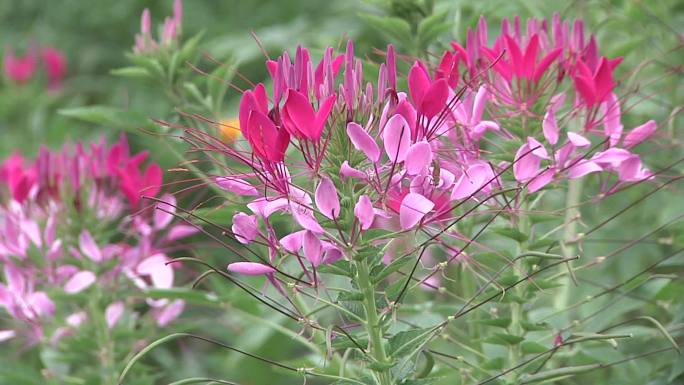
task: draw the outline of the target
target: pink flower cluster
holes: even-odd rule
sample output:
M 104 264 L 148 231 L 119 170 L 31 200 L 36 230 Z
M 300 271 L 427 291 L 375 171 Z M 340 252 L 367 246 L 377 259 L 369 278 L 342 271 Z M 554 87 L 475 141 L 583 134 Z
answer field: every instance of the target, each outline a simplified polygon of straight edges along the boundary
M 12 155 L 0 167 L 0 266 L 5 274 L 0 280 L 0 304 L 14 320 L 12 328 L 0 332 L 0 339 L 7 339 L 22 331 L 31 343 L 42 341 L 48 331 L 54 341 L 73 330 L 88 317 L 85 304 L 75 294 L 96 289 L 109 303 L 102 304 L 108 327 L 114 327 L 126 310 L 121 296 L 114 295 L 136 288 L 143 291 L 149 287 L 171 288 L 175 274 L 167 256 L 171 243 L 195 232 L 194 226 L 172 224 L 175 204 L 174 196 L 166 194 L 161 197 L 167 204 L 160 204 L 161 210 L 144 210 L 139 212 L 141 195 L 158 196 L 162 180 L 162 171 L 158 164 L 145 163 L 148 153 L 130 154 L 127 139 L 123 137 L 111 147 L 103 141 L 86 145 L 80 143 L 57 152 L 42 148 L 35 160 L 28 162 L 19 154 Z M 174 319 L 183 310 L 184 302 L 147 299 L 151 315 L 161 327 Z M 52 300 L 52 294 L 70 294 L 69 300 Z
M 274 274 L 284 272 L 286 260 L 295 258 L 312 284 L 316 284 L 316 267 L 350 257 L 368 240 L 366 233 L 377 229 L 393 236 L 373 238 L 372 245 L 381 247 L 389 261 L 397 245 L 390 244 L 405 234 L 415 234 L 429 238 L 439 236 L 444 249 L 458 256 L 457 241 L 464 239 L 451 225 L 465 215 L 464 203 L 470 201 L 499 211 L 507 205 L 489 195 L 512 187 L 528 194 L 558 186 L 565 180 L 598 173 L 606 194 L 623 184 L 652 177 L 632 149 L 653 134 L 657 126 L 652 120 L 624 134 L 613 72 L 621 59 L 600 57 L 594 35 L 586 37 L 581 20 L 571 26 L 556 15 L 551 21 L 531 19 L 523 30 L 519 19 L 505 20 L 491 46 L 484 18 L 474 31 L 468 31 L 465 45 L 454 42 L 436 64 L 414 60 L 405 78 L 399 79 L 397 57 L 392 46 L 387 49 L 384 63 L 380 63 L 376 84 L 363 82 L 364 63 L 355 56 L 352 41 L 339 56 L 329 47 L 318 64 L 313 62 L 307 49 L 299 47 L 293 58 L 287 53 L 266 63 L 274 84 L 270 95 L 262 83 L 243 93 L 239 110 L 240 129 L 246 142 L 230 146 L 200 133 L 189 131 L 186 139 L 198 148 L 230 158 L 235 166 L 214 179 L 219 187 L 249 199 L 246 212 L 236 212 L 231 229 L 239 243 L 268 249 L 258 260 L 233 263 L 227 269 L 238 274 L 267 276 L 277 285 Z M 272 224 L 281 216 L 291 219 L 292 228 L 283 234 L 283 227 Z M 407 92 L 399 89 L 397 84 L 408 84 Z
M 138 54 L 156 52 L 160 46 L 170 45 L 177 39 L 181 32 L 182 18 L 182 0 L 174 0 L 173 16 L 165 19 L 159 33 L 158 41 L 156 41 L 152 35 L 151 12 L 146 8 L 143 12 L 141 18 L 141 27 L 140 33 L 135 35 L 135 44 L 133 51 Z
M 10 48 L 5 51 L 3 64 L 5 76 L 17 84 L 24 84 L 30 81 L 35 75 L 39 65 L 42 62 L 48 81 L 48 88 L 54 90 L 59 89 L 66 75 L 67 67 L 67 62 L 64 53 L 57 49 L 52 47 L 47 47 L 40 49 L 30 49 L 23 57 L 15 55 L 14 51 Z

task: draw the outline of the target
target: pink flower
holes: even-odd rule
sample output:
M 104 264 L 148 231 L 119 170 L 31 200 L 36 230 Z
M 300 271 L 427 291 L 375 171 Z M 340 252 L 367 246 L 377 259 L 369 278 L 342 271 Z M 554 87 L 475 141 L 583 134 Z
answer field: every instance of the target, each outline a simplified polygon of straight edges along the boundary
M 59 89 L 61 86 L 67 70 L 67 63 L 65 55 L 58 49 L 51 47 L 47 47 L 42 50 L 41 54 L 48 78 L 48 87 L 51 89 Z
M 610 60 L 602 57 L 596 70 L 592 72 L 586 64 L 582 60 L 578 60 L 576 67 L 576 72 L 574 79 L 577 92 L 587 106 L 590 108 L 606 100 L 611 93 L 615 85 L 612 74 L 614 69 L 622 60 L 622 58 L 618 58 Z
M 4 60 L 4 71 L 6 76 L 11 80 L 18 84 L 23 84 L 29 81 L 35 73 L 37 65 L 37 60 L 34 54 L 31 51 L 22 57 L 15 56 L 14 51 L 10 48 L 5 51 Z

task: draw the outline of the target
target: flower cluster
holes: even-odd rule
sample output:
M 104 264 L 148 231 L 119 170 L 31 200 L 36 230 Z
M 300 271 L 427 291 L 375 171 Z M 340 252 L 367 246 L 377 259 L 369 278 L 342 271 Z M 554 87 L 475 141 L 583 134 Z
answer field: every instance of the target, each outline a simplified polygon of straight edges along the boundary
M 0 262 L 4 275 L 0 282 L 0 305 L 10 316 L 10 329 L 0 332 L 3 340 L 21 334 L 31 343 L 45 342 L 48 337 L 54 342 L 64 335 L 71 333 L 84 321 L 92 317 L 106 320 L 108 328 L 113 328 L 124 314 L 134 315 L 133 309 L 126 310 L 123 293 L 150 288 L 171 288 L 175 275 L 166 255 L 172 242 L 191 234 L 196 230 L 190 226 L 173 224 L 175 198 L 167 193 L 160 198 L 169 204 L 160 204 L 159 210 L 142 210 L 141 195 L 156 197 L 160 192 L 162 169 L 154 163 L 145 164 L 149 153 L 131 154 L 124 136 L 111 147 L 103 141 L 87 145 L 80 143 L 57 152 L 42 148 L 34 161 L 28 161 L 18 154 L 12 155 L 0 167 Z M 148 298 L 149 314 L 162 327 L 175 318 L 183 310 L 184 302 Z M 92 308 L 80 293 L 85 293 L 99 301 L 104 314 L 92 314 L 98 307 Z
M 48 81 L 48 88 L 54 90 L 60 88 L 66 75 L 67 63 L 64 53 L 53 47 L 46 47 L 40 49 L 32 48 L 23 56 L 16 56 L 14 51 L 10 48 L 5 51 L 4 56 L 4 72 L 7 78 L 18 84 L 24 84 L 30 81 L 35 75 L 38 68 L 39 64 L 43 65 Z
M 139 54 L 151 53 L 157 51 L 160 47 L 169 45 L 175 42 L 181 33 L 182 17 L 182 4 L 181 0 L 175 0 L 173 8 L 173 16 L 166 18 L 160 29 L 157 42 L 152 35 L 152 31 L 151 14 L 148 8 L 144 9 L 141 18 L 141 22 L 140 33 L 135 36 L 135 45 L 132 52 Z
M 230 264 L 227 269 L 238 274 L 267 275 L 276 286 L 275 274 L 284 272 L 285 261 L 293 257 L 314 286 L 317 267 L 345 258 L 353 258 L 363 244 L 382 248 L 387 263 L 407 248 L 398 244 L 410 234 L 439 242 L 451 255 L 449 262 L 461 254 L 458 243 L 464 240 L 452 226 L 471 212 L 466 202 L 494 210 L 516 210 L 522 199 L 511 202 L 493 198 L 500 192 L 513 190 L 526 196 L 562 185 L 562 181 L 598 174 L 605 195 L 626 183 L 645 180 L 652 176 L 632 149 L 657 130 L 652 120 L 624 134 L 613 72 L 622 59 L 601 57 L 594 36 L 586 37 L 581 20 L 571 26 L 556 15 L 551 21 L 530 19 L 524 29 L 519 19 L 502 21 L 501 33 L 490 46 L 486 22 L 482 18 L 475 31 L 468 31 L 465 45 L 454 42 L 435 64 L 414 60 L 404 78 L 399 78 L 397 57 L 391 44 L 386 50 L 384 63 L 380 63 L 376 84 L 364 82 L 364 63 L 355 56 L 351 40 L 344 54 L 335 54 L 333 48 L 326 49 L 319 63 L 313 63 L 308 50 L 299 46 L 293 58 L 287 53 L 266 63 L 274 85 L 270 94 L 262 83 L 243 93 L 239 109 L 239 126 L 245 142 L 228 145 L 201 134 L 190 132 L 187 139 L 197 147 L 229 157 L 236 165 L 229 174 L 215 177 L 217 186 L 250 199 L 247 212 L 238 212 L 233 216 L 232 232 L 239 243 L 266 247 L 268 257 Z M 293 228 L 272 225 L 274 216 L 292 218 Z M 400 90 L 399 84 L 407 84 L 407 92 Z

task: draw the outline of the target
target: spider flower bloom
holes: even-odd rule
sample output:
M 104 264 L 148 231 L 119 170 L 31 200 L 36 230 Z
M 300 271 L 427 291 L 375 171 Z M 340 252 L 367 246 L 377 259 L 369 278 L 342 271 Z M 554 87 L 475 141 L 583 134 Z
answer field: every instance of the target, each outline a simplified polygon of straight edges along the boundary
M 23 84 L 29 81 L 34 76 L 38 62 L 36 56 L 31 52 L 26 53 L 23 57 L 18 57 L 11 48 L 8 48 L 4 54 L 3 66 L 5 75 L 12 81 L 18 84 Z
M 58 49 L 51 47 L 47 47 L 42 50 L 41 54 L 48 80 L 48 87 L 53 90 L 60 88 L 65 77 L 67 69 L 67 63 L 65 55 Z
M 140 29 L 140 33 L 135 35 L 135 44 L 132 51 L 137 54 L 146 54 L 155 52 L 161 47 L 170 45 L 176 42 L 181 32 L 183 8 L 181 0 L 174 0 L 173 9 L 173 16 L 165 18 L 156 41 L 152 34 L 151 12 L 146 7 L 141 16 Z
M 71 333 L 82 323 L 94 316 L 75 316 L 93 309 L 77 299 L 67 301 L 49 297 L 47 293 L 61 291 L 68 296 L 87 292 L 105 301 L 101 304 L 110 328 L 115 327 L 123 314 L 134 312 L 118 301 L 119 290 L 159 288 L 168 289 L 173 285 L 175 273 L 167 254 L 170 243 L 194 233 L 194 228 L 173 222 L 176 200 L 170 193 L 162 196 L 156 210 L 139 211 L 141 195 L 158 196 L 161 180 L 160 167 L 153 163 L 146 164 L 146 153 L 130 154 L 127 140 L 123 137 L 111 147 L 103 141 L 64 147 L 60 152 L 42 148 L 35 160 L 27 160 L 15 154 L 0 166 L 0 187 L 9 192 L 0 203 L 0 267 L 4 272 L 4 278 L 0 278 L 0 305 L 15 322 L 9 322 L 14 336 L 25 336 L 30 344 L 42 342 L 46 330 L 56 330 L 50 339 L 54 342 Z M 147 299 L 149 320 L 164 326 L 180 313 L 184 303 L 157 299 Z
M 607 100 L 619 107 L 615 85 L 604 72 L 618 61 L 601 59 L 593 36 L 586 40 L 582 23 L 575 23 L 571 32 L 562 24 L 530 20 L 524 33 L 518 19 L 504 25 L 492 48 L 488 48 L 487 25 L 483 18 L 464 46 L 454 43 L 454 50 L 443 54 L 435 65 L 419 61 L 405 63 L 406 77 L 399 83 L 395 50 L 390 45 L 373 81 L 363 84 L 365 66 L 354 54 L 353 42 L 348 42 L 344 54 L 335 56 L 333 48 L 327 48 L 317 63 L 306 48 L 298 47 L 293 57 L 287 52 L 265 64 L 274 82 L 270 91 L 262 83 L 243 93 L 240 103 L 239 126 L 245 141 L 228 146 L 222 141 L 188 129 L 185 138 L 194 148 L 228 158 L 237 165 L 227 170 L 227 174 L 212 177 L 218 187 L 234 194 L 245 206 L 234 211 L 230 235 L 250 251 L 227 268 L 232 274 L 265 276 L 278 290 L 280 282 L 290 280 L 293 285 L 325 285 L 319 274 L 340 259 L 350 260 L 367 248 L 379 248 L 389 262 L 400 249 L 389 244 L 410 239 L 409 243 L 437 239 L 447 252 L 446 262 L 458 261 L 464 238 L 452 227 L 480 207 L 484 210 L 506 210 L 506 203 L 492 197 L 513 190 L 534 194 L 543 188 L 551 189 L 567 180 L 602 174 L 604 193 L 610 193 L 617 186 L 652 177 L 633 148 L 656 131 L 654 121 L 622 135 L 619 108 L 612 108 L 604 133 L 593 129 L 574 131 L 590 116 L 607 109 Z M 472 77 L 459 87 L 459 65 Z M 592 89 L 578 85 L 590 82 L 586 70 L 574 68 L 583 65 L 591 70 Z M 611 142 L 601 151 L 596 150 L 607 136 Z M 565 60 L 571 56 L 576 64 L 567 69 Z M 566 95 L 581 95 L 572 104 Z M 580 102 L 585 93 L 592 103 Z M 397 89 L 397 84 L 407 84 L 407 89 Z

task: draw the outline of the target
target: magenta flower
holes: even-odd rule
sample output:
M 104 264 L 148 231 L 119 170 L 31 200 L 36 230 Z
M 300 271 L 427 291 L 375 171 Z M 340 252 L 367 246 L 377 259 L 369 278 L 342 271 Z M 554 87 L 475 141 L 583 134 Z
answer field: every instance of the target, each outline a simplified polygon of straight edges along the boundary
M 59 89 L 66 75 L 67 67 L 67 61 L 65 55 L 58 49 L 51 47 L 47 47 L 42 50 L 41 55 L 44 64 L 48 79 L 48 87 L 51 89 Z
M 15 56 L 14 51 L 10 48 L 5 51 L 3 64 L 5 74 L 9 79 L 18 84 L 23 84 L 29 81 L 35 73 L 38 63 L 36 55 L 30 51 L 22 57 Z

